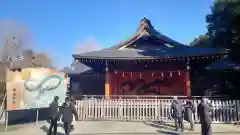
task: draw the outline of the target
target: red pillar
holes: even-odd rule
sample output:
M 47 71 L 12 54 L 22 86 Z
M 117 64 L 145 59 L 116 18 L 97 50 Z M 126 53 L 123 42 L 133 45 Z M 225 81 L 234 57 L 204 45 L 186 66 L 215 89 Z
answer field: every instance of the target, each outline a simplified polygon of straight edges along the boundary
M 109 97 L 111 93 L 109 92 L 111 92 L 110 85 L 110 75 L 108 67 L 108 61 L 106 61 L 106 63 L 105 67 L 106 65 L 105 70 L 106 74 L 105 75 L 105 96 L 108 97 Z
M 110 73 L 108 72 L 106 72 L 105 81 L 105 96 L 108 97 L 109 97 L 111 93 L 110 84 Z
M 186 87 L 186 91 L 185 92 L 186 96 L 189 96 L 187 97 L 191 96 L 191 87 L 190 78 L 190 74 L 188 70 L 186 73 L 185 71 L 185 75 L 186 79 L 185 77 Z

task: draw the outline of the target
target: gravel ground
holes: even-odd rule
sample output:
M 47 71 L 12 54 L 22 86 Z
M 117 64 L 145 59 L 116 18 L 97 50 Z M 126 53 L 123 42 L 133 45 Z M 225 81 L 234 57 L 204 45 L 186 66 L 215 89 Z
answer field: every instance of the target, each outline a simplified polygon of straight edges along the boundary
M 174 129 L 172 124 L 163 124 L 148 122 L 147 123 L 141 122 L 126 122 L 104 121 L 99 121 L 93 122 L 89 121 L 85 121 L 83 122 L 76 122 L 75 127 L 75 131 L 71 133 L 73 134 L 71 135 L 132 135 L 136 134 L 145 135 L 155 134 L 162 135 L 200 135 L 200 126 L 199 124 L 195 125 L 195 131 L 192 132 L 187 130 L 189 128 L 189 124 L 185 124 L 185 126 L 186 130 L 182 133 L 177 133 L 172 130 Z M 41 122 L 37 125 L 33 124 L 22 125 L 17 128 L 18 129 L 8 131 L 8 132 L 0 132 L 1 135 L 17 135 L 15 134 L 22 135 L 46 135 L 46 132 L 48 128 L 49 124 L 45 122 Z M 213 126 L 212 124 L 213 131 L 213 135 L 239 135 L 240 133 L 240 128 L 236 126 L 232 125 L 222 124 L 214 124 Z M 63 135 L 64 132 L 60 124 L 58 131 L 58 135 Z

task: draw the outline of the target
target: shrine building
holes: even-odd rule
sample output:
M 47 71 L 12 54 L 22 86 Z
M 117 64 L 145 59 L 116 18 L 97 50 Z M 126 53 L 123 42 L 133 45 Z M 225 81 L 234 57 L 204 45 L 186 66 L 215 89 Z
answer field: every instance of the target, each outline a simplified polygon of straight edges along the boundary
M 180 43 L 164 35 L 155 29 L 147 18 L 143 18 L 140 22 L 135 34 L 130 38 L 112 47 L 96 51 L 79 54 L 73 54 L 74 62 L 73 68 L 69 75 L 71 79 L 71 89 L 74 94 L 80 93 L 84 95 L 103 95 L 107 96 L 116 95 L 172 95 L 191 96 L 191 73 L 195 70 L 202 69 L 223 56 L 227 55 L 228 51 L 227 49 L 210 48 L 195 48 Z

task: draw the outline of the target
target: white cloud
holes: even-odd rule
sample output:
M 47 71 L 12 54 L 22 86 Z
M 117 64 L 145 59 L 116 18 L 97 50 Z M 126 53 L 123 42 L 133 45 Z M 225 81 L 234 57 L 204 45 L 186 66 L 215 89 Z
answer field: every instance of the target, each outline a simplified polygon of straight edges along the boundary
M 86 41 L 80 42 L 76 45 L 74 52 L 74 54 L 79 54 L 89 52 L 100 50 L 103 48 L 93 39 L 95 38 L 88 38 Z

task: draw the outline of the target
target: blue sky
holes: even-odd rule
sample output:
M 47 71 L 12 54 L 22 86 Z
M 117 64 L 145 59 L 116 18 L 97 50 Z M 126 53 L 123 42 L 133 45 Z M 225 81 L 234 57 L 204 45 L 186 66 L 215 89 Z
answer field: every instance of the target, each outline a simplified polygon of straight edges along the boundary
M 0 0 L 0 20 L 13 20 L 28 27 L 31 31 L 34 49 L 38 51 L 48 52 L 53 59 L 55 66 L 60 67 L 66 66 L 70 64 L 72 59 L 72 54 L 78 44 L 90 38 L 94 39 L 102 48 L 111 46 L 131 36 L 135 31 L 141 19 L 145 16 L 150 19 L 155 28 L 164 34 L 182 43 L 188 43 L 195 37 L 206 32 L 205 15 L 210 12 L 210 7 L 212 3 L 212 0 Z

